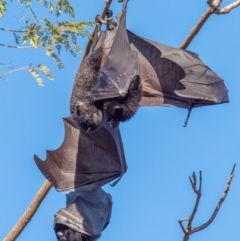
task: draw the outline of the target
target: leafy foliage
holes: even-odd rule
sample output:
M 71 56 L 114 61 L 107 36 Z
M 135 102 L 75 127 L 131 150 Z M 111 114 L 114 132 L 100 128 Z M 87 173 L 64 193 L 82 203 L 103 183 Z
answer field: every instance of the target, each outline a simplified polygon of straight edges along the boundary
M 59 68 L 60 69 L 64 67 L 60 57 L 61 50 L 64 49 L 69 52 L 74 56 L 81 53 L 81 49 L 77 42 L 78 37 L 91 37 L 86 28 L 95 24 L 92 22 L 80 22 L 66 21 L 58 22 L 60 21 L 52 22 L 48 17 L 43 20 L 38 18 L 33 9 L 31 0 L 18 0 L 22 7 L 26 10 L 24 14 L 27 14 L 22 19 L 23 26 L 19 30 L 17 29 L 0 28 L 0 30 L 11 32 L 17 45 L 15 48 L 27 48 L 31 47 L 36 49 L 39 48 L 44 48 L 47 56 L 51 56 Z M 68 0 L 38 0 L 39 4 L 42 4 L 51 13 L 55 13 L 57 17 L 64 13 L 70 16 L 73 21 L 75 16 L 74 9 Z M 38 70 L 41 70 L 49 79 L 53 78 L 50 74 L 48 67 L 44 68 L 40 64 L 37 69 L 32 68 L 28 71 L 37 81 L 39 85 L 42 85 L 41 79 L 38 74 Z M 6 3 L 4 0 L 0 0 L 0 17 L 4 16 L 6 12 Z M 10 45 L 4 45 L 0 43 L 0 45 L 11 47 Z
M 6 13 L 6 1 L 2 0 L 0 0 L 0 17 L 3 17 Z

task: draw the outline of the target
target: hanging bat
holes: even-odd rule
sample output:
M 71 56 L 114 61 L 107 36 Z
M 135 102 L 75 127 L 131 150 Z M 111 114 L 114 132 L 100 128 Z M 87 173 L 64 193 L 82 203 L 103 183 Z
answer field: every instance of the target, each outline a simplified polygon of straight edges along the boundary
M 105 50 L 105 41 L 88 56 L 84 58 L 78 70 L 73 88 L 70 104 L 70 111 L 73 118 L 77 124 L 86 130 L 95 130 L 100 124 L 103 119 L 111 123 L 111 126 L 115 127 L 118 126 L 119 121 L 125 121 L 131 118 L 139 107 L 139 102 L 142 96 L 142 91 L 140 85 L 140 80 L 139 76 L 140 68 L 137 52 L 131 49 L 128 39 L 126 28 L 126 15 L 127 1 L 125 0 L 123 4 L 123 8 L 121 14 L 118 15 L 118 26 L 113 37 L 114 39 L 109 52 Z M 103 100 L 114 100 L 109 102 Z
M 72 241 L 82 240 L 91 241 L 96 240 L 100 236 L 102 231 L 106 228 L 110 221 L 111 216 L 112 204 L 112 199 L 111 195 L 105 192 L 100 188 L 90 192 L 73 192 L 66 195 L 66 208 L 59 210 L 55 215 L 54 224 L 54 228 L 57 237 L 59 241 L 65 240 Z
M 45 161 L 40 160 L 35 154 L 34 158 L 38 167 L 43 174 L 52 184 L 58 191 L 72 190 L 83 191 L 92 191 L 113 180 L 122 176 L 126 172 L 127 168 L 120 132 L 118 128 L 112 129 L 107 122 L 103 122 L 101 126 L 96 131 L 87 133 L 81 129 L 78 128 L 72 118 L 64 118 L 65 134 L 64 140 L 61 146 L 57 149 L 53 151 L 47 151 L 47 156 Z M 119 179 L 112 184 L 114 185 Z
M 138 106 L 171 106 L 185 108 L 189 110 L 188 117 L 192 108 L 209 105 L 224 103 L 228 102 L 228 91 L 224 84 L 223 80 L 206 65 L 201 60 L 196 53 L 172 47 L 149 40 L 138 36 L 131 32 L 125 29 L 127 1 L 125 0 L 123 6 L 122 12 L 118 17 L 118 24 L 112 22 L 108 23 L 106 31 L 97 33 L 93 54 L 99 49 L 102 51 L 101 66 L 98 72 L 98 78 L 93 87 L 89 88 L 89 92 L 87 98 L 89 105 L 100 110 L 105 119 L 110 122 L 112 127 L 117 126 L 118 122 L 128 120 L 134 115 L 137 110 Z M 91 129 L 96 129 L 98 123 L 93 127 L 82 120 L 79 125 L 84 125 Z M 185 125 L 188 123 L 186 119 Z

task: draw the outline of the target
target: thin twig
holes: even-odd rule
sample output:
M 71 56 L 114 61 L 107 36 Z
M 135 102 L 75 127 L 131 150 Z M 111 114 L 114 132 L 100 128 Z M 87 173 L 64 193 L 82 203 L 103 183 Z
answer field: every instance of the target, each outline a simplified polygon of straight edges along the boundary
M 95 36 L 95 31 L 97 31 L 98 27 L 97 25 L 96 25 L 92 34 L 91 33 L 91 37 L 90 37 L 85 49 L 85 51 L 83 57 L 84 59 L 89 53 L 93 42 L 94 34 Z M 102 13 L 101 16 L 101 17 L 104 21 L 104 19 L 110 6 L 112 2 L 112 0 L 105 0 L 105 4 L 106 3 Z
M 213 11 L 213 13 L 218 14 L 226 14 L 228 13 L 233 9 L 239 6 L 240 4 L 240 0 L 236 1 L 232 3 L 221 9 L 217 9 Z
M 31 7 L 32 6 L 28 6 L 28 7 L 31 11 L 33 15 L 37 22 L 39 22 L 39 20 Z
M 11 46 L 13 45 L 1 44 L 0 42 L 0 46 L 12 48 L 23 49 L 29 49 L 34 47 L 31 46 Z
M 31 65 L 27 66 L 15 69 L 5 72 L 1 73 L 0 71 L 0 77 L 4 76 L 5 75 L 12 74 L 10 73 L 16 72 L 22 70 L 27 70 L 30 66 Z
M 197 181 L 195 173 L 194 172 L 191 179 L 191 177 L 189 178 L 193 189 L 194 191 L 197 195 L 197 197 L 194 208 L 190 217 L 183 219 L 181 219 L 178 221 L 181 228 L 184 234 L 183 241 L 188 241 L 190 237 L 192 234 L 200 231 L 206 228 L 213 222 L 217 215 L 220 209 L 222 204 L 226 198 L 228 192 L 230 188 L 231 183 L 234 176 L 234 172 L 236 165 L 235 163 L 230 174 L 230 176 L 223 193 L 212 215 L 208 221 L 202 225 L 198 227 L 194 228 L 192 228 L 192 223 L 194 219 L 196 212 L 197 212 L 201 196 L 202 179 L 202 175 L 200 170 L 200 180 L 199 189 L 196 188 Z M 185 229 L 182 223 L 188 221 L 187 227 Z
M 197 196 L 194 208 L 193 207 L 193 211 L 189 219 L 188 225 L 187 226 L 187 230 L 192 230 L 192 222 L 194 219 L 196 213 L 198 209 L 199 203 L 201 198 L 201 194 L 202 180 L 202 173 L 201 171 L 199 172 L 200 178 L 199 189 L 197 189 L 196 184 L 197 184 L 196 181 L 196 176 L 194 171 L 193 175 L 193 179 L 194 177 L 195 179 L 194 183 L 192 183 L 191 177 L 189 177 L 191 181 L 192 187 L 194 191 L 197 195 Z
M 192 223 L 194 219 L 196 213 L 198 209 L 199 204 L 201 197 L 202 178 L 202 173 L 200 170 L 199 174 L 200 178 L 199 176 L 200 181 L 199 184 L 199 189 L 197 189 L 197 180 L 195 172 L 193 172 L 192 177 L 193 178 L 189 177 L 189 178 L 193 191 L 195 192 L 197 196 L 195 204 L 191 215 L 190 216 L 190 217 L 183 219 L 181 219 L 178 221 L 185 235 L 183 240 L 186 241 L 188 240 L 191 234 L 192 230 Z M 187 227 L 185 229 L 182 223 L 188 221 Z
M 50 182 L 47 179 L 39 190 L 31 203 L 25 212 L 17 223 L 10 232 L 4 239 L 3 241 L 15 241 L 25 227 L 31 219 L 37 210 L 39 206 L 49 191 L 52 186 Z
M 226 185 L 223 193 L 211 217 L 207 222 L 200 226 L 193 229 L 192 232 L 193 233 L 200 231 L 206 228 L 210 225 L 217 215 L 219 210 L 220 210 L 221 206 L 225 199 L 230 188 L 231 183 L 234 176 L 234 172 L 236 165 L 235 163 L 234 165 L 228 181 Z
M 4 31 L 13 32 L 15 33 L 20 32 L 24 33 L 28 31 L 24 30 L 15 30 L 11 29 L 3 28 L 0 27 L 0 30 Z

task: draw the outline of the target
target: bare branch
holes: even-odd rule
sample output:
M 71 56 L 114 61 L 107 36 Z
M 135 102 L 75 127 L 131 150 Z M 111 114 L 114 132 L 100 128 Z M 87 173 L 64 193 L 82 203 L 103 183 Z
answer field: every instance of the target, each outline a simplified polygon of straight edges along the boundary
M 10 70 L 6 72 L 1 73 L 0 71 L 0 77 L 4 76 L 5 75 L 12 74 L 10 73 L 16 72 L 22 70 L 28 70 L 30 66 L 31 65 L 27 66 L 15 69 Z
M 35 213 L 41 203 L 49 191 L 52 186 L 50 182 L 47 179 L 39 190 L 31 203 L 28 208 L 17 223 L 10 232 L 4 239 L 3 241 L 15 241 L 25 227 L 31 219 Z
M 31 46 L 14 46 L 5 44 L 1 44 L 0 42 L 0 46 L 11 48 L 24 49 L 29 49 L 34 47 Z
M 199 189 L 197 189 L 197 180 L 195 172 L 193 172 L 192 177 L 193 178 L 189 177 L 189 179 L 191 183 L 193 191 L 197 194 L 197 196 L 195 204 L 191 215 L 190 216 L 190 217 L 183 219 L 181 219 L 178 221 L 185 235 L 183 240 L 186 241 L 188 240 L 191 234 L 192 230 L 192 223 L 194 219 L 196 213 L 198 209 L 199 204 L 201 197 L 202 178 L 202 173 L 201 171 L 199 172 L 200 178 Z M 185 229 L 182 223 L 188 221 L 187 227 Z
M 25 33 L 28 31 L 24 30 L 16 30 L 4 28 L 2 28 L 0 26 L 0 30 L 5 31 L 16 33 L 19 32 Z
M 192 230 L 192 222 L 194 219 L 196 213 L 198 209 L 199 203 L 201 198 L 201 194 L 202 178 L 202 173 L 201 171 L 199 172 L 200 178 L 199 188 L 197 191 L 196 184 L 197 184 L 196 181 L 196 177 L 195 172 L 193 172 L 194 184 L 193 186 L 192 182 L 193 181 L 191 181 L 192 187 L 194 191 L 197 195 L 197 196 L 194 208 L 192 213 L 189 219 L 188 225 L 187 226 L 187 230 Z M 191 178 L 189 179 L 191 180 Z
M 240 0 L 239 0 L 237 1 L 236 1 L 232 3 L 221 9 L 217 9 L 213 11 L 213 13 L 218 14 L 227 14 L 233 9 L 239 6 L 240 4 Z
M 182 49 L 186 49 L 194 38 L 198 33 L 201 29 L 204 24 L 208 19 L 212 13 L 212 9 L 210 8 L 208 8 L 206 12 L 203 14 L 198 22 L 190 32 L 186 39 L 183 41 L 179 48 Z
M 231 183 L 234 176 L 234 172 L 236 164 L 234 164 L 233 168 L 228 181 L 226 185 L 223 193 L 213 213 L 211 217 L 207 222 L 200 226 L 193 229 L 192 232 L 193 233 L 200 231 L 206 228 L 210 225 L 217 215 L 219 210 L 220 210 L 221 206 L 225 199 L 230 188 Z
M 88 43 L 87 43 L 83 57 L 84 58 L 89 54 L 93 41 L 95 31 L 97 31 L 98 26 L 96 26 L 90 38 L 89 39 Z M 112 2 L 112 0 L 105 0 L 105 6 L 101 15 L 101 18 L 104 20 L 108 10 Z
M 229 190 L 232 180 L 234 176 L 234 172 L 236 164 L 235 163 L 230 174 L 230 176 L 223 193 L 211 217 L 207 222 L 200 226 L 195 228 L 192 228 L 192 223 L 194 219 L 196 213 L 198 209 L 199 203 L 201 198 L 202 178 L 202 174 L 200 170 L 200 179 L 199 188 L 197 191 L 196 184 L 197 186 L 197 181 L 195 173 L 193 173 L 192 177 L 193 178 L 189 177 L 192 187 L 194 191 L 197 195 L 197 197 L 194 208 L 190 217 L 183 219 L 181 219 L 178 221 L 182 230 L 184 233 L 183 241 L 188 241 L 190 237 L 192 234 L 200 231 L 206 228 L 210 225 L 217 215 L 218 211 L 219 211 L 221 206 L 225 199 Z M 187 227 L 185 229 L 182 223 L 188 221 Z

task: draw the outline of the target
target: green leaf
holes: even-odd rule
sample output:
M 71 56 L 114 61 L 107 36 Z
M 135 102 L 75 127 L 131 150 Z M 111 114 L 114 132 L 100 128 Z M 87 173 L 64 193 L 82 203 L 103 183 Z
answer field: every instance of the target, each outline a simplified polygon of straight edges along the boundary
M 54 78 L 52 74 L 50 72 L 49 68 L 46 66 L 41 64 L 37 66 L 37 70 L 38 69 L 41 71 L 46 75 L 49 80 L 54 80 Z
M 37 35 L 35 35 L 31 38 L 30 43 L 34 48 L 36 48 L 38 47 L 39 36 Z
M 3 17 L 6 13 L 6 1 L 4 0 L 0 0 L 0 17 Z
M 57 55 L 53 52 L 51 54 L 52 59 L 53 58 L 57 65 L 59 69 L 65 68 L 64 67 L 61 61 Z
M 35 78 L 39 86 L 44 86 L 43 81 L 40 77 L 38 73 L 34 68 L 31 68 L 28 70 L 31 75 Z

